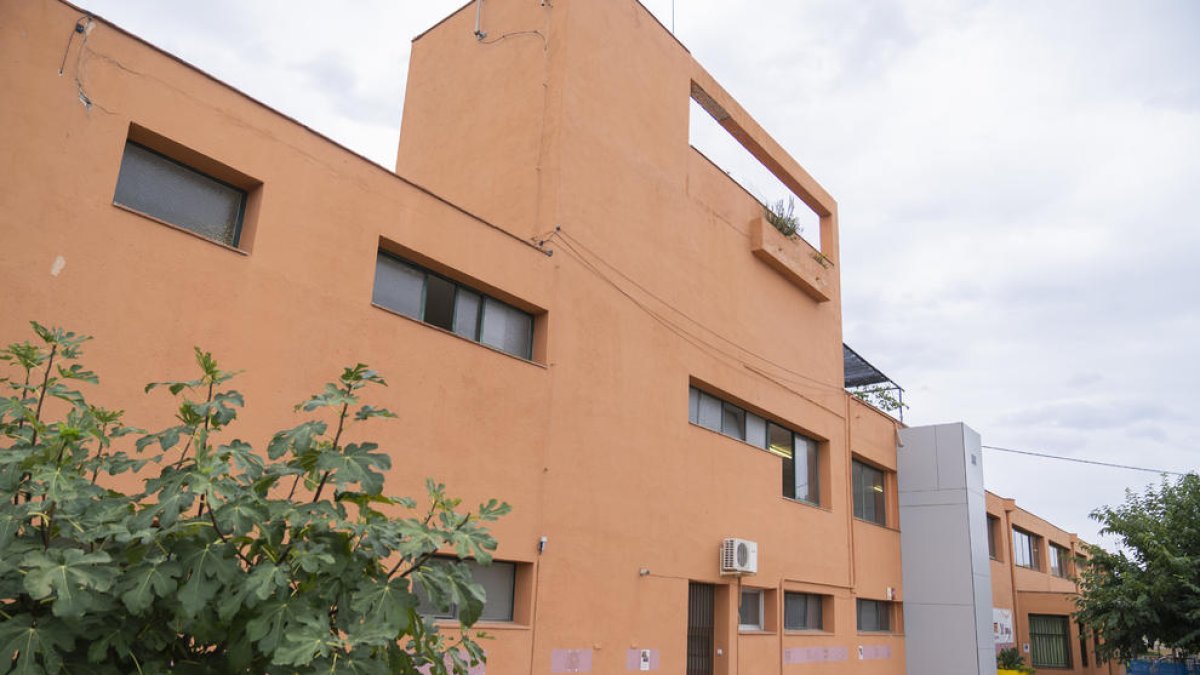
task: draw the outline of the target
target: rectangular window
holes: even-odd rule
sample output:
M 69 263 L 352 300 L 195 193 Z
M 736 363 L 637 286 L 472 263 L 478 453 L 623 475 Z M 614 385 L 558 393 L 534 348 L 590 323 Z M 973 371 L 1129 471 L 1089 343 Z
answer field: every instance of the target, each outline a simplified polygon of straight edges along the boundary
M 1045 667 L 1050 668 L 1070 668 L 1072 664 L 1069 636 L 1068 616 L 1037 615 L 1030 614 L 1029 624 L 1032 664 L 1035 668 Z
M 740 407 L 693 387 L 689 388 L 689 421 L 768 451 L 782 459 L 782 492 L 785 497 L 820 505 L 819 468 L 819 442 L 761 417 Z
M 1089 663 L 1087 648 L 1088 649 L 1085 626 L 1081 623 L 1077 623 L 1079 639 L 1080 657 L 1081 665 L 1084 667 L 1088 667 Z
M 784 625 L 786 630 L 823 630 L 823 596 L 814 594 L 791 592 L 784 592 Z
M 1050 571 L 1053 576 L 1065 578 L 1069 575 L 1069 553 L 1067 549 L 1058 545 L 1051 543 L 1049 549 L 1050 567 Z
M 485 605 L 480 617 L 480 621 L 512 622 L 513 617 L 516 577 L 516 563 L 495 561 L 488 565 L 482 565 L 472 560 L 462 561 L 471 570 L 472 578 L 484 588 L 486 595 Z M 418 613 L 436 618 L 452 620 L 458 618 L 459 608 L 455 605 L 439 607 L 427 596 L 420 583 L 415 583 L 412 588 L 419 601 L 417 609 Z M 427 564 L 449 564 L 455 559 L 443 558 L 435 558 Z
M 857 599 L 857 630 L 864 632 L 890 632 L 892 628 L 892 602 L 863 599 Z
M 740 595 L 739 614 L 739 630 L 759 631 L 764 630 L 764 593 L 762 589 L 743 588 Z
M 241 189 L 223 182 L 131 141 L 127 141 L 123 154 L 114 199 L 115 203 L 231 247 L 238 247 L 246 204 L 247 193 Z
M 1013 527 L 1013 561 L 1015 565 L 1035 570 L 1040 569 L 1040 537 Z
M 854 503 L 854 517 L 882 525 L 887 525 L 884 472 L 854 459 L 852 463 L 852 479 Z
M 1000 524 L 999 518 L 989 515 L 987 517 L 987 539 L 989 555 L 991 559 L 998 560 L 998 548 Z
M 530 314 L 383 251 L 379 250 L 372 299 L 374 304 L 452 332 L 461 336 L 524 359 L 532 359 L 533 318 Z

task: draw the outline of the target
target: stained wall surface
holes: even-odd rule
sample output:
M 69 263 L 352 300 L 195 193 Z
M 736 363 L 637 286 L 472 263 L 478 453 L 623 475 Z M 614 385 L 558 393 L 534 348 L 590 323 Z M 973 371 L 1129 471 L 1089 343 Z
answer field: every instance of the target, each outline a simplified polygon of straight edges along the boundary
M 654 671 L 684 673 L 689 581 L 716 586 L 715 673 L 902 673 L 904 657 L 895 439 L 898 422 L 844 394 L 836 204 L 637 2 L 493 0 L 483 16 L 492 43 L 475 39 L 473 8 L 466 8 L 415 40 L 396 174 L 379 167 L 98 18 L 68 48 L 64 75 L 58 75 L 65 39 L 83 11 L 52 0 L 0 3 L 0 136 L 6 180 L 0 188 L 0 341 L 28 339 L 28 319 L 93 335 L 85 362 L 103 377 L 103 401 L 146 429 L 167 426 L 173 410 L 164 397 L 142 393 L 145 382 L 189 376 L 194 344 L 213 352 L 225 368 L 246 370 L 236 381 L 248 404 L 235 434 L 258 444 L 297 420 L 291 407 L 351 363 L 369 363 L 391 383 L 373 402 L 399 412 L 399 420 L 373 424 L 368 434 L 394 457 L 389 484 L 396 493 L 419 495 L 425 476 L 437 477 L 468 504 L 499 496 L 514 508 L 495 528 L 499 559 L 518 563 L 514 621 L 489 623 L 488 673 L 624 672 L 631 654 L 649 648 Z M 532 359 L 515 357 L 371 304 L 377 253 L 383 248 L 534 315 Z M 123 148 L 129 139 L 249 188 L 242 240 L 230 248 L 113 203 Z M 762 206 L 686 142 L 689 99 L 699 90 L 723 123 L 820 215 L 822 251 L 763 226 Z M 820 504 L 803 503 L 782 495 L 780 457 L 688 421 L 692 386 L 819 441 Z M 850 477 L 854 460 L 884 471 L 887 516 L 882 524 L 855 519 Z M 726 536 L 758 543 L 758 574 L 738 578 L 719 574 L 717 548 Z M 820 630 L 787 630 L 782 602 L 790 592 L 824 596 L 825 622 Z M 766 606 L 762 628 L 739 630 L 737 606 L 740 588 L 761 589 Z M 892 603 L 889 631 L 858 631 L 858 599 Z

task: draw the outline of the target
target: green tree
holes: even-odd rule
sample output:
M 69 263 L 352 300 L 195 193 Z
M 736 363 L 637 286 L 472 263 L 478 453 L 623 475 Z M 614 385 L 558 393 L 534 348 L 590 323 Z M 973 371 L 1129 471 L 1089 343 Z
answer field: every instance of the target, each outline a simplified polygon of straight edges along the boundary
M 1148 487 L 1141 495 L 1128 490 L 1123 505 L 1096 509 L 1090 516 L 1102 524 L 1101 533 L 1116 536 L 1121 544 L 1115 553 L 1093 545 L 1081 565 L 1077 619 L 1102 639 L 1099 650 L 1102 658 L 1130 659 L 1158 645 L 1182 654 L 1200 653 L 1200 477 L 1193 473 L 1172 482 L 1164 478 L 1160 485 Z
M 176 399 L 176 424 L 150 435 L 124 424 L 123 413 L 91 405 L 77 388 L 99 380 L 78 362 L 83 336 L 34 324 L 38 341 L 10 345 L 0 353 L 11 369 L 0 382 L 11 393 L 0 400 L 0 649 L 0 673 L 411 673 L 426 665 L 432 673 L 462 672 L 485 657 L 472 627 L 486 598 L 464 563 L 428 564 L 439 549 L 488 564 L 497 543 L 483 525 L 509 511 L 494 499 L 465 514 L 440 484 L 427 480 L 428 504 L 418 512 L 415 500 L 385 494 L 384 477 L 392 462 L 373 442 L 348 442 L 362 424 L 394 414 L 359 401 L 364 388 L 385 384 L 381 376 L 359 363 L 296 407 L 310 418 L 273 436 L 261 453 L 230 433 L 244 397 L 227 386 L 234 374 L 220 369 L 210 354 L 195 350 L 200 372 L 196 379 L 150 384 L 145 390 L 164 389 Z M 458 606 L 463 629 L 446 634 L 417 612 L 416 586 L 440 609 Z M 132 495 L 112 489 L 112 476 L 135 470 L 143 490 Z

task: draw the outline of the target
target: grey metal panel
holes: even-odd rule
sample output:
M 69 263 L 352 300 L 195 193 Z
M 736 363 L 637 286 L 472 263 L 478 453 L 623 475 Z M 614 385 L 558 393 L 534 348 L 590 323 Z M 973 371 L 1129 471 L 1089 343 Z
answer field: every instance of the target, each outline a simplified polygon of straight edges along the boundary
M 982 467 L 978 434 L 961 423 L 901 429 L 898 457 L 907 672 L 934 675 L 995 675 L 994 650 L 991 632 L 991 591 Z
M 900 494 L 913 491 L 925 491 L 938 489 L 938 476 L 936 454 L 924 450 L 929 447 L 935 447 L 935 432 L 933 427 L 914 427 L 900 430 L 901 444 L 897 451 L 898 485 Z

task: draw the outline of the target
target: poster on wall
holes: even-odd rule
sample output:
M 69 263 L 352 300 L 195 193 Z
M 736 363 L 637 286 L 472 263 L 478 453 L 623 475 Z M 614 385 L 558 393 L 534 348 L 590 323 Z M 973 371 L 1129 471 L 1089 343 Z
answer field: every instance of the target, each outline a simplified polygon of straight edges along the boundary
M 1013 616 L 1012 610 L 1007 609 L 993 608 L 993 628 L 995 645 L 1010 645 L 1014 644 L 1014 639 Z

